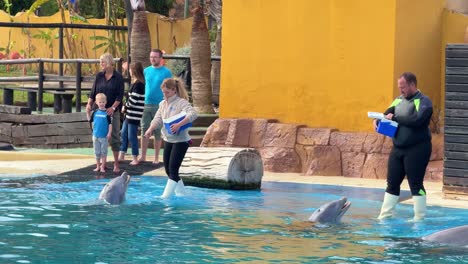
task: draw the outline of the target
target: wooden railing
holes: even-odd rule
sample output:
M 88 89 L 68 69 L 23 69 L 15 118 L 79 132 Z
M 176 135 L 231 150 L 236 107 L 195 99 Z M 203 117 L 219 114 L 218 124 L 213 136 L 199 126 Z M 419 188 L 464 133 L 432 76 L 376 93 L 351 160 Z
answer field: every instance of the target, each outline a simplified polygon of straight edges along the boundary
M 3 104 L 10 105 L 14 105 L 14 91 L 24 91 L 28 92 L 28 105 L 34 112 L 43 113 L 43 93 L 54 94 L 54 113 L 59 113 L 61 112 L 68 113 L 72 112 L 72 99 L 75 95 L 75 112 L 81 112 L 82 103 L 81 98 L 83 90 L 90 91 L 96 76 L 82 76 L 82 64 L 95 64 L 101 61 L 98 59 L 60 59 L 38 58 L 32 59 L 0 60 L 0 65 L 24 64 L 37 64 L 37 74 L 34 76 L 22 76 L 0 77 L 0 89 L 4 89 L 3 98 Z M 58 63 L 62 65 L 66 63 L 70 63 L 75 64 L 76 72 L 74 76 L 59 74 L 44 74 L 44 63 Z M 164 55 L 163 58 L 167 59 L 186 60 L 188 71 L 190 71 L 190 56 L 184 55 Z M 117 66 L 116 70 L 122 73 L 122 58 L 115 58 L 114 60 Z M 211 61 L 219 61 L 222 59 L 218 56 L 212 56 Z M 127 82 L 131 81 L 127 78 L 123 79 Z
M 34 59 L 0 60 L 0 65 L 25 64 L 37 64 L 37 76 L 31 76 L 0 77 L 0 89 L 4 89 L 3 98 L 3 103 L 7 105 L 14 105 L 14 91 L 28 91 L 28 105 L 34 112 L 37 108 L 38 113 L 42 113 L 43 109 L 43 94 L 46 93 L 54 94 L 54 112 L 59 113 L 63 108 L 63 113 L 71 112 L 72 104 L 72 99 L 75 94 L 75 104 L 76 112 L 81 112 L 81 96 L 83 90 L 91 90 L 91 84 L 94 82 L 95 76 L 82 76 L 82 64 L 95 64 L 101 61 L 98 59 L 51 59 L 38 58 Z M 71 63 L 75 64 L 76 70 L 75 76 L 66 76 L 59 74 L 44 74 L 44 63 L 59 63 L 62 65 L 66 63 Z M 122 58 L 113 59 L 117 65 L 117 71 L 122 72 Z M 84 87 L 83 83 L 88 85 Z

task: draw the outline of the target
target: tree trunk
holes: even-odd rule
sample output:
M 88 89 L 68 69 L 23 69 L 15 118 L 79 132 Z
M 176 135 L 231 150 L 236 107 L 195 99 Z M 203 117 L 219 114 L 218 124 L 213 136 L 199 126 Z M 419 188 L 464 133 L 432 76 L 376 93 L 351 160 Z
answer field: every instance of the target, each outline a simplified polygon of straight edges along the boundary
M 263 166 L 261 156 L 257 150 L 249 148 L 234 148 L 212 147 L 207 148 L 201 147 L 190 147 L 187 152 L 180 170 L 180 176 L 188 186 L 189 185 L 204 187 L 230 189 L 256 189 L 260 188 L 263 175 Z
M 130 0 L 124 0 L 125 11 L 126 15 L 128 31 L 127 29 L 127 62 L 130 63 L 131 63 L 131 55 L 130 51 L 131 43 L 131 36 L 133 21 L 133 12 Z
M 151 43 L 150 36 L 147 19 L 146 11 L 134 11 L 134 17 L 131 38 L 130 55 L 131 53 L 132 62 L 138 62 L 142 63 L 143 67 L 146 67 L 150 65 L 149 55 L 151 50 Z
M 193 103 L 195 110 L 199 113 L 215 113 L 212 104 L 212 92 L 210 76 L 211 66 L 211 55 L 209 37 L 202 6 L 198 6 L 193 11 L 194 13 L 191 37 L 191 52 L 190 56 L 192 75 L 192 87 L 191 85 Z

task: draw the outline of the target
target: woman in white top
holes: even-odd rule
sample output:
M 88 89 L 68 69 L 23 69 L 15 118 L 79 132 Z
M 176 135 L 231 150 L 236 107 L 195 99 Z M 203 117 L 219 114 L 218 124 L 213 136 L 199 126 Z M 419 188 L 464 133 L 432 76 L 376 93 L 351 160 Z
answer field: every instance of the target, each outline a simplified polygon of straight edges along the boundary
M 165 170 L 169 178 L 166 185 L 165 189 L 161 198 L 169 198 L 173 193 L 180 194 L 184 193 L 184 185 L 182 180 L 179 176 L 179 169 L 185 156 L 187 150 L 191 141 L 188 131 L 188 126 L 197 118 L 197 114 L 189 102 L 187 92 L 182 81 L 176 78 L 168 78 L 163 81 L 161 88 L 165 99 L 159 104 L 159 108 L 150 126 L 143 135 L 148 138 L 152 135 L 153 130 L 161 128 L 162 136 L 165 142 L 163 156 Z M 175 119 L 175 121 L 168 123 L 170 119 Z

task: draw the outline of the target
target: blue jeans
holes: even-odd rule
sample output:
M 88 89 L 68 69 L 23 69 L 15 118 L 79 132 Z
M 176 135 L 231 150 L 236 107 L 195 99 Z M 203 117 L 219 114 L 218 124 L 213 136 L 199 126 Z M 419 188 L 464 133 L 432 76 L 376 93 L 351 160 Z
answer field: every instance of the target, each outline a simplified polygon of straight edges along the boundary
M 130 142 L 132 150 L 132 155 L 134 156 L 138 156 L 139 154 L 138 135 L 137 137 L 138 129 L 138 125 L 133 124 L 129 123 L 127 119 L 125 119 L 122 125 L 121 136 L 121 142 L 120 151 L 126 153 L 127 151 L 129 141 Z

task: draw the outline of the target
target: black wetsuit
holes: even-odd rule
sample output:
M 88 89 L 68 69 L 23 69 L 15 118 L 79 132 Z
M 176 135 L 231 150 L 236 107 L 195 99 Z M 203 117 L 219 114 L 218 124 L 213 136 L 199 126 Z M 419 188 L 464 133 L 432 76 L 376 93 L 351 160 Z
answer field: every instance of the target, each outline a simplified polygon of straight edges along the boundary
M 181 165 L 189 146 L 189 142 L 179 142 L 175 143 L 165 142 L 164 147 L 163 158 L 164 162 L 165 170 L 169 178 L 177 183 L 180 179 L 179 174 L 179 170 Z
M 429 127 L 430 121 L 433 111 L 432 101 L 419 91 L 407 98 L 403 96 L 399 96 L 385 112 L 385 114 L 394 113 L 392 120 L 398 122 L 398 129 L 393 141 L 394 146 L 389 156 L 388 164 L 387 185 L 386 192 L 399 196 L 400 192 L 400 186 L 406 174 L 413 197 L 414 196 L 426 195 L 423 183 L 425 172 L 432 152 L 431 135 Z

